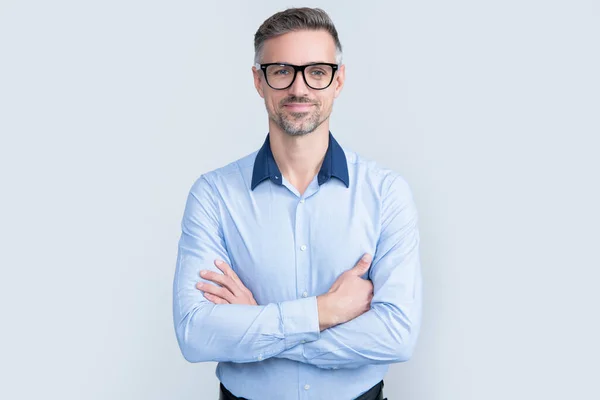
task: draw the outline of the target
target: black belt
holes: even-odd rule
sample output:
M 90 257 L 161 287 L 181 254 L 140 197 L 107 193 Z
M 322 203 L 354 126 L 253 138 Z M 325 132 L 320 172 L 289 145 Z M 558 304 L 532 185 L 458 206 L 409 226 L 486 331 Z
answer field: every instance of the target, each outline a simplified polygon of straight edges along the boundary
M 383 392 L 384 382 L 380 380 L 380 382 L 367 391 L 354 400 L 388 400 L 383 398 Z M 219 400 L 248 400 L 242 397 L 238 397 L 234 395 L 225 388 L 221 382 L 220 387 L 220 393 Z

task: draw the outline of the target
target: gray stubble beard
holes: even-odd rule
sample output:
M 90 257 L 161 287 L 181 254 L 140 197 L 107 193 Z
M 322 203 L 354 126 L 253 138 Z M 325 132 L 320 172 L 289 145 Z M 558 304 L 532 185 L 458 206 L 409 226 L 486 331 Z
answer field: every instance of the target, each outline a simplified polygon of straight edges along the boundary
M 270 119 L 274 122 L 287 134 L 291 136 L 302 136 L 311 133 L 323 123 L 327 118 L 321 120 L 321 113 L 318 111 L 313 113 L 309 119 L 299 126 L 293 121 L 304 117 L 308 113 L 301 112 L 299 113 L 293 112 L 286 115 L 282 112 L 278 112 L 273 115 L 270 115 Z

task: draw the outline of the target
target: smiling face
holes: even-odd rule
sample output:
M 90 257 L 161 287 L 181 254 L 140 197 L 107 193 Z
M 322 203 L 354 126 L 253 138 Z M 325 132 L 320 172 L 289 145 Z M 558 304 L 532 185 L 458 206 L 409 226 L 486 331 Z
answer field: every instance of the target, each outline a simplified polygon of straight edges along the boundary
M 255 86 L 260 96 L 264 98 L 265 104 L 270 120 L 281 130 L 291 136 L 305 135 L 315 130 L 330 118 L 334 99 L 340 94 L 344 82 L 345 68 L 342 64 L 336 73 L 330 86 L 322 90 L 311 89 L 306 84 L 299 71 L 293 83 L 288 89 L 278 90 L 274 89 L 269 86 L 262 71 L 253 67 L 254 80 Z M 266 40 L 261 53 L 260 63 L 286 63 L 296 65 L 303 65 L 320 62 L 331 63 L 336 63 L 336 50 L 334 40 L 326 30 L 302 30 L 288 33 Z

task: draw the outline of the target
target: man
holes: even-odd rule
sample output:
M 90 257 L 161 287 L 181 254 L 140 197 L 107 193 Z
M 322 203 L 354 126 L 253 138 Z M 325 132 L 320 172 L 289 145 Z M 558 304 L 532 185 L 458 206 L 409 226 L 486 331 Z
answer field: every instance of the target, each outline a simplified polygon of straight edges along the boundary
M 383 378 L 390 363 L 407 361 L 413 352 L 421 321 L 421 281 L 417 213 L 409 186 L 401 176 L 341 147 L 328 129 L 334 99 L 342 92 L 346 68 L 341 63 L 341 48 L 336 29 L 326 13 L 319 9 L 299 8 L 279 12 L 265 21 L 255 35 L 255 65 L 252 69 L 256 89 L 265 102 L 269 120 L 269 131 L 260 149 L 228 165 L 202 175 L 191 188 L 184 212 L 174 283 L 173 314 L 178 343 L 185 358 L 190 362 L 219 361 L 216 372 L 221 384 L 220 399 L 382 399 Z

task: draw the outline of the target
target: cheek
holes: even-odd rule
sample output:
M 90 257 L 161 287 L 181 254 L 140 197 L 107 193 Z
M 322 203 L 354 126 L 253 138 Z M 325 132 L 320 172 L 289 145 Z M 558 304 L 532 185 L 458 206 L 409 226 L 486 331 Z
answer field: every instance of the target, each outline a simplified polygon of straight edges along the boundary
M 279 96 L 274 96 L 265 92 L 265 102 L 269 110 L 273 111 L 277 111 L 279 108 L 279 104 L 281 100 Z
M 270 112 L 274 112 L 277 111 L 277 101 L 271 97 L 266 97 L 266 105 L 267 107 Z
M 331 96 L 325 96 L 320 99 L 321 105 L 321 110 L 329 110 L 332 106 L 333 100 L 332 93 Z

